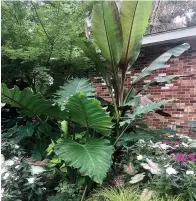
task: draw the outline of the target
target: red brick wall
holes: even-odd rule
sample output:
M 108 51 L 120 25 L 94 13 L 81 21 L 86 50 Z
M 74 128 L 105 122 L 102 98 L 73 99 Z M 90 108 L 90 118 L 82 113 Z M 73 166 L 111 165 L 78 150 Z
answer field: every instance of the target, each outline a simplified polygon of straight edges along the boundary
M 163 117 L 156 114 L 152 114 L 148 115 L 148 124 L 153 128 L 162 128 L 169 127 L 174 129 L 178 129 L 182 134 L 187 134 L 194 135 L 194 133 L 189 133 L 190 128 L 187 123 L 189 121 L 196 121 L 196 41 L 191 41 L 186 41 L 192 46 L 189 50 L 183 53 L 180 57 L 176 58 L 171 58 L 167 63 L 164 69 L 160 69 L 151 75 L 145 78 L 138 86 L 147 83 L 152 79 L 157 76 L 174 75 L 181 75 L 194 74 L 194 77 L 186 78 L 181 78 L 176 81 L 170 83 L 163 86 L 152 87 L 145 93 L 151 93 L 154 100 L 159 101 L 157 100 L 176 98 L 174 102 L 164 107 L 164 111 L 170 113 L 172 117 Z M 148 66 L 153 60 L 166 51 L 171 48 L 182 43 L 159 45 L 148 47 L 142 48 L 141 53 L 138 60 L 134 66 L 134 73 L 128 72 L 125 85 L 129 88 L 131 80 L 144 68 Z M 106 86 L 101 77 L 91 75 L 91 77 L 96 86 L 97 91 L 98 95 L 102 97 L 107 100 L 111 100 L 110 99 Z

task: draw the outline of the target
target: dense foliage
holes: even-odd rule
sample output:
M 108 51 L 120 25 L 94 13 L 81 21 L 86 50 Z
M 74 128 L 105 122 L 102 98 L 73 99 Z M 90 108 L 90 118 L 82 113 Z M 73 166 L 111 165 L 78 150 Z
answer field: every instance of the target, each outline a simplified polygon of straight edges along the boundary
M 45 2 L 27 2 L 18 1 L 10 2 L 3 1 L 2 6 L 2 81 L 8 84 L 20 84 L 20 79 L 33 89 L 35 91 L 39 91 L 43 93 L 54 81 L 56 85 L 58 84 L 62 84 L 65 79 L 76 74 L 81 76 L 85 74 L 87 69 L 91 66 L 83 56 L 81 52 L 76 49 L 75 39 L 80 36 L 85 36 L 85 29 L 86 23 L 84 19 L 89 15 L 93 4 L 93 2 L 78 2 L 77 4 L 73 2 Z M 23 88 L 26 87 L 23 83 Z
M 130 146 L 131 139 L 129 142 L 129 145 L 125 146 L 123 152 L 124 152 L 124 156 L 121 164 L 117 164 L 116 168 L 120 170 L 119 178 L 121 176 L 121 182 L 116 185 L 136 184 L 143 185 L 147 188 L 151 189 L 162 196 L 166 194 L 175 196 L 176 195 L 180 195 L 180 200 L 190 200 L 192 201 L 196 199 L 195 182 L 196 161 L 196 157 L 195 153 L 196 147 L 195 140 L 193 140 L 187 136 L 182 136 L 176 134 L 174 135 L 169 135 L 157 141 L 145 140 L 140 140 L 133 145 Z
M 136 141 L 143 139 L 160 139 L 162 134 L 167 132 L 166 130 L 152 131 L 143 123 L 143 115 L 152 112 L 168 116 L 161 108 L 166 104 L 171 103 L 173 99 L 154 102 L 146 96 L 142 96 L 142 92 L 154 85 L 165 84 L 184 75 L 158 77 L 140 89 L 136 88 L 138 82 L 155 71 L 164 67 L 166 62 L 173 56 L 179 56 L 191 46 L 185 43 L 169 50 L 159 57 L 132 80 L 130 89 L 124 86 L 126 73 L 131 71 L 140 51 L 142 37 L 146 29 L 151 10 L 152 2 L 132 1 L 123 1 L 119 8 L 114 1 L 103 2 L 55 2 L 3 2 L 2 8 L 3 14 L 2 52 L 3 56 L 3 68 L 4 74 L 1 93 L 3 106 L 2 132 L 3 142 L 2 150 L 5 166 L 2 179 L 4 188 L 3 199 L 9 201 L 13 199 L 25 200 L 63 200 L 84 201 L 93 189 L 103 184 L 110 184 L 110 173 L 114 171 L 115 182 L 121 186 L 122 182 L 116 163 L 124 166 L 131 178 L 131 184 L 135 180 L 139 181 L 145 177 L 144 172 L 139 173 L 141 168 L 149 170 L 148 163 L 158 167 L 150 158 L 155 156 L 147 155 L 140 167 L 130 174 L 129 161 L 124 162 L 126 154 L 140 154 Z M 88 79 L 84 78 L 84 71 L 77 70 L 82 68 L 89 69 L 90 63 L 104 79 L 111 98 L 111 103 L 96 96 L 96 90 Z M 155 189 L 165 200 L 165 194 L 157 186 L 157 178 L 152 176 L 155 173 L 160 173 L 161 169 L 156 168 L 148 174 L 149 181 L 153 182 L 147 187 Z M 84 19 L 88 20 L 91 13 L 90 32 L 87 26 L 84 34 Z M 77 76 L 81 78 L 67 79 L 71 76 Z M 138 198 L 140 191 L 132 194 Z M 91 61 L 84 57 L 82 50 Z M 113 193 L 121 192 L 114 189 Z M 168 189 L 167 194 L 173 194 Z M 84 39 L 85 34 L 89 40 Z M 190 188 L 194 188 L 195 182 Z M 19 179 L 15 181 L 14 177 Z M 11 33 L 12 37 L 8 37 Z M 123 193 L 127 193 L 126 189 Z

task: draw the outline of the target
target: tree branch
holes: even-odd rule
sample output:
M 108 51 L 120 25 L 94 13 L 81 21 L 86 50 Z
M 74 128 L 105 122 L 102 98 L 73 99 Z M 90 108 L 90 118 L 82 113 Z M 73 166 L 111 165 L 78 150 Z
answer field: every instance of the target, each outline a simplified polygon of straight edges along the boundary
M 31 3 L 35 11 L 37 17 L 39 21 L 46 36 L 51 45 L 53 45 L 53 43 L 50 38 L 47 32 L 46 31 L 44 26 L 39 16 L 36 8 L 32 1 L 31 2 Z
M 15 13 L 15 11 L 14 13 L 10 7 L 7 2 L 4 2 L 7 6 L 11 13 L 12 15 L 13 13 L 14 18 L 15 18 L 17 23 L 20 25 L 21 25 L 21 24 L 18 19 Z

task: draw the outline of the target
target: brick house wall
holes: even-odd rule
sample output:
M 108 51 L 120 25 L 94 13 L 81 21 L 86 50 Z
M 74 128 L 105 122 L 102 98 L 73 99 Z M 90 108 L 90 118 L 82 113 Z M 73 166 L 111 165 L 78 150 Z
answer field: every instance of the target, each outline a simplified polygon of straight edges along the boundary
M 147 83 L 155 77 L 159 76 L 172 75 L 181 75 L 194 74 L 194 77 L 182 78 L 165 85 L 161 86 L 151 87 L 146 93 L 152 94 L 152 99 L 156 101 L 160 100 L 167 99 L 175 98 L 176 100 L 172 103 L 164 107 L 164 111 L 170 113 L 172 117 L 163 117 L 157 114 L 151 114 L 147 115 L 147 121 L 148 125 L 152 128 L 165 128 L 167 127 L 178 130 L 181 134 L 188 135 L 192 135 L 196 136 L 196 133 L 190 131 L 190 127 L 187 122 L 190 121 L 196 121 L 196 40 L 187 40 L 191 47 L 188 51 L 184 52 L 180 57 L 176 58 L 171 58 L 167 63 L 164 69 L 161 69 L 152 74 L 139 83 L 140 86 Z M 126 77 L 126 87 L 129 87 L 131 81 L 141 70 L 149 65 L 153 60 L 166 51 L 171 48 L 183 43 L 183 42 L 177 43 L 171 43 L 151 46 L 142 48 L 140 55 L 137 61 L 133 66 L 134 70 L 133 73 L 129 72 Z M 90 76 L 93 82 L 96 86 L 97 94 L 106 100 L 110 100 L 109 94 L 106 86 L 102 78 L 98 76 L 91 74 Z

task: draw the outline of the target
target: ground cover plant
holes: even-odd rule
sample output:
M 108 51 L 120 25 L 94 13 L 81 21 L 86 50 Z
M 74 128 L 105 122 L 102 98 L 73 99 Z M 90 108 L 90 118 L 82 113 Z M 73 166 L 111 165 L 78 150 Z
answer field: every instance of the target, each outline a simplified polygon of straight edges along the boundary
M 152 1 L 122 1 L 119 10 L 115 2 L 111 1 L 105 2 L 96 2 L 93 8 L 91 17 L 92 36 L 93 40 L 75 37 L 74 41 L 78 46 L 78 50 L 83 50 L 86 56 L 90 58 L 96 69 L 101 75 L 105 81 L 111 98 L 111 102 L 106 101 L 96 95 L 96 90 L 88 79 L 84 78 L 66 79 L 64 84 L 56 90 L 50 91 L 50 96 L 36 89 L 34 85 L 29 84 L 27 88 L 21 89 L 15 85 L 12 89 L 3 82 L 1 90 L 2 102 L 8 104 L 3 107 L 8 114 L 13 109 L 8 106 L 16 108 L 14 120 L 9 115 L 4 119 L 3 128 L 4 145 L 11 148 L 13 152 L 28 161 L 33 157 L 33 166 L 39 173 L 40 177 L 34 176 L 28 171 L 29 163 L 26 170 L 28 174 L 20 186 L 13 186 L 15 194 L 10 198 L 10 183 L 5 183 L 8 175 L 23 174 L 23 167 L 20 172 L 6 173 L 3 176 L 4 187 L 3 198 L 10 201 L 14 196 L 19 200 L 75 200 L 85 200 L 93 189 L 109 181 L 108 174 L 116 168 L 117 163 L 123 164 L 129 171 L 129 164 L 124 164 L 122 154 L 128 146 L 127 155 L 131 151 L 136 154 L 138 144 L 132 140 L 149 139 L 154 140 L 167 131 L 151 131 L 143 122 L 143 115 L 153 111 L 166 116 L 170 115 L 161 110 L 161 106 L 172 102 L 174 100 L 163 100 L 155 103 L 146 96 L 142 96 L 142 92 L 152 86 L 170 82 L 184 75 L 158 77 L 140 89 L 136 89 L 137 83 L 155 71 L 164 67 L 166 62 L 173 56 L 179 56 L 190 47 L 187 43 L 183 44 L 169 50 L 159 57 L 140 73 L 137 78 L 133 79 L 129 89 L 124 86 L 126 73 L 132 69 L 140 51 L 142 37 L 147 27 Z M 157 187 L 160 178 L 153 177 L 149 174 L 150 182 L 149 186 L 159 193 L 165 199 L 163 194 L 171 194 L 170 189 L 166 192 Z M 156 166 L 147 155 L 140 168 L 148 169 L 148 162 Z M 11 156 L 3 146 L 3 155 L 9 160 Z M 54 185 L 46 186 L 45 177 L 52 183 L 51 179 L 56 181 Z M 145 176 L 142 172 L 131 178 L 137 180 Z M 47 85 L 48 90 L 53 87 L 57 89 L 55 82 Z M 154 168 L 152 174 L 160 172 L 158 168 Z M 122 184 L 116 171 L 117 183 Z M 194 160 L 187 168 L 195 167 Z M 193 157 L 191 152 L 182 157 Z M 31 188 L 31 194 L 27 195 L 25 191 Z M 194 189 L 194 181 L 189 188 Z M 188 194 L 194 200 L 194 194 Z M 27 184 L 28 188 L 22 188 Z
M 116 186 L 136 185 L 143 186 L 143 188 L 148 188 L 157 193 L 161 196 L 170 195 L 180 195 L 179 200 L 195 200 L 196 190 L 195 192 L 196 161 L 196 157 L 195 150 L 196 152 L 195 140 L 194 140 L 187 136 L 181 136 L 177 134 L 175 135 L 169 135 L 159 140 L 153 140 L 155 141 L 147 140 L 140 140 L 130 146 L 132 139 L 126 139 L 126 145 L 124 145 L 123 156 L 121 163 L 116 163 L 116 168 L 119 173 L 118 178 L 118 182 L 114 182 Z

